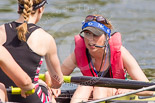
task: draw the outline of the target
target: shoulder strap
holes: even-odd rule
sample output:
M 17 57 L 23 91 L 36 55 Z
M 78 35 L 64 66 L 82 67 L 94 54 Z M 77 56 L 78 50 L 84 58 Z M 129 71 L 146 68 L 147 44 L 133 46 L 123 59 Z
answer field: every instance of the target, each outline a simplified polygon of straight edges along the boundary
M 36 30 L 37 29 L 42 28 L 34 24 L 31 23 L 27 25 L 28 27 L 28 33 L 26 35 L 26 39 L 27 41 L 32 32 Z M 18 23 L 13 21 L 13 22 L 10 23 L 12 27 L 12 29 L 14 29 L 17 33 L 16 28 L 20 25 L 22 24 L 20 23 Z
M 6 44 L 7 42 L 11 42 L 12 38 L 15 38 L 16 34 L 16 31 L 10 27 L 10 23 L 5 23 L 4 26 L 5 26 L 5 30 L 7 38 L 6 42 L 3 44 Z

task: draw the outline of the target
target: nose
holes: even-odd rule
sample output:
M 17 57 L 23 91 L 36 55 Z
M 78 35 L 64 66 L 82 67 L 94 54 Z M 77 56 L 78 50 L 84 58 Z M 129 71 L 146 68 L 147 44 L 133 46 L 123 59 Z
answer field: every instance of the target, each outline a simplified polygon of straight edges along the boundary
M 93 41 L 93 36 L 91 34 L 88 38 L 88 40 Z

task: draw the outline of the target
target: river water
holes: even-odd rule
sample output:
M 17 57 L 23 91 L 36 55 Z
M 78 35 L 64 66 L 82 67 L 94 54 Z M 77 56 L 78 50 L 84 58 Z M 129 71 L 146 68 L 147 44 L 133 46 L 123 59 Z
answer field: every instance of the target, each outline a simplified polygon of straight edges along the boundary
M 73 37 L 80 32 L 82 24 L 81 24 L 85 17 L 90 14 L 99 14 L 103 15 L 111 21 L 114 27 L 113 32 L 119 31 L 122 35 L 122 40 L 123 44 L 135 58 L 147 76 L 150 80 L 154 81 L 155 73 L 155 35 L 155 8 L 154 3 L 155 5 L 155 0 L 48 0 L 48 4 L 46 6 L 44 14 L 41 20 L 38 24 L 40 26 L 44 29 L 54 37 L 57 45 L 59 56 L 61 64 L 65 58 L 74 50 L 74 41 Z M 5 0 L 2 2 L 0 2 L 0 25 L 6 22 L 14 20 L 18 18 L 18 14 L 16 12 L 18 7 L 17 4 L 17 0 Z M 72 75 L 81 75 L 77 67 Z M 46 71 L 45 63 L 42 67 L 43 68 L 42 72 Z

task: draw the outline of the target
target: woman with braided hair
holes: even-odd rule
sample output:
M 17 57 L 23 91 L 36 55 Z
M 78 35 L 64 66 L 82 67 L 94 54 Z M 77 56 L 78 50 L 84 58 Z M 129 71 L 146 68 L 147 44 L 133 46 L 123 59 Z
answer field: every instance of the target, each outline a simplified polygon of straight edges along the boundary
M 0 26 L 0 45 L 3 45 L 10 53 L 15 60 L 20 66 L 30 77 L 32 81 L 35 85 L 35 93 L 25 98 L 21 97 L 21 95 L 12 95 L 8 94 L 8 100 L 13 102 L 30 103 L 41 103 L 50 102 L 50 96 L 46 87 L 42 85 L 39 84 L 38 77 L 40 69 L 40 67 L 43 61 L 43 57 L 45 57 L 46 62 L 47 66 L 50 76 L 52 85 L 50 86 L 53 88 L 58 88 L 61 86 L 63 79 L 63 75 L 60 68 L 60 63 L 57 54 L 57 50 L 55 41 L 51 35 L 46 32 L 40 27 L 36 25 L 35 25 L 41 18 L 44 11 L 44 5 L 48 2 L 45 0 L 18 0 L 18 4 L 19 8 L 18 11 L 19 15 L 20 15 L 18 19 L 14 21 Z M 11 86 L 17 86 L 8 77 L 4 72 L 0 70 L 0 82 L 2 82 L 6 87 L 7 88 Z M 20 71 L 15 71 L 18 72 Z

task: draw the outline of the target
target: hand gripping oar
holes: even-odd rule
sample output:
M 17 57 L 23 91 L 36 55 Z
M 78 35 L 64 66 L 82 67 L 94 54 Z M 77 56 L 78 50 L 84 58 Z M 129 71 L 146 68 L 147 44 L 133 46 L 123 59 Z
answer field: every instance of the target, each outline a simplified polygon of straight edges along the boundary
M 21 94 L 21 89 L 18 87 L 14 87 L 10 86 L 12 87 L 6 89 L 8 94 L 9 93 L 10 93 L 14 95 L 15 94 Z M 45 80 L 45 74 L 39 74 L 39 79 L 43 80 L 44 82 Z M 35 89 L 34 89 L 27 91 L 26 94 L 31 94 L 35 93 Z
M 8 94 L 9 93 L 14 95 L 17 94 L 21 94 L 21 89 L 18 87 L 13 87 L 11 86 L 10 88 L 6 88 Z M 39 74 L 39 79 L 43 79 L 41 80 L 45 81 L 45 74 Z M 35 93 L 35 89 L 34 89 L 27 91 L 26 94 L 31 94 Z
M 9 93 L 10 93 L 14 95 L 17 94 L 21 94 L 21 89 L 18 87 L 11 87 L 6 89 L 8 94 Z M 31 94 L 35 93 L 35 89 L 31 89 L 33 90 L 26 91 L 26 94 Z
M 12 87 L 6 89 L 8 94 L 9 93 L 10 93 L 14 95 L 15 94 L 21 94 L 21 89 L 18 87 L 14 87 L 10 86 Z M 41 80 L 45 81 L 45 74 L 39 74 L 39 79 L 43 79 Z M 35 93 L 35 89 L 34 89 L 27 91 L 26 94 L 31 94 Z
M 105 87 L 116 88 L 131 89 L 139 89 L 145 87 L 152 86 L 150 85 L 155 85 L 155 83 L 151 82 L 147 82 L 132 80 L 115 79 L 109 78 L 96 77 L 80 76 L 70 77 L 72 76 L 64 76 L 64 82 L 69 83 L 73 83 L 82 85 L 91 86 Z M 155 91 L 155 88 L 151 89 L 148 90 L 152 91 Z
M 145 87 L 137 90 L 126 93 L 122 94 L 116 95 L 109 97 L 97 100 L 90 101 L 88 102 L 84 102 L 87 103 L 97 103 L 106 101 L 117 98 L 129 95 L 133 94 L 144 91 L 147 91 L 155 88 L 155 85 L 153 85 L 151 86 Z

